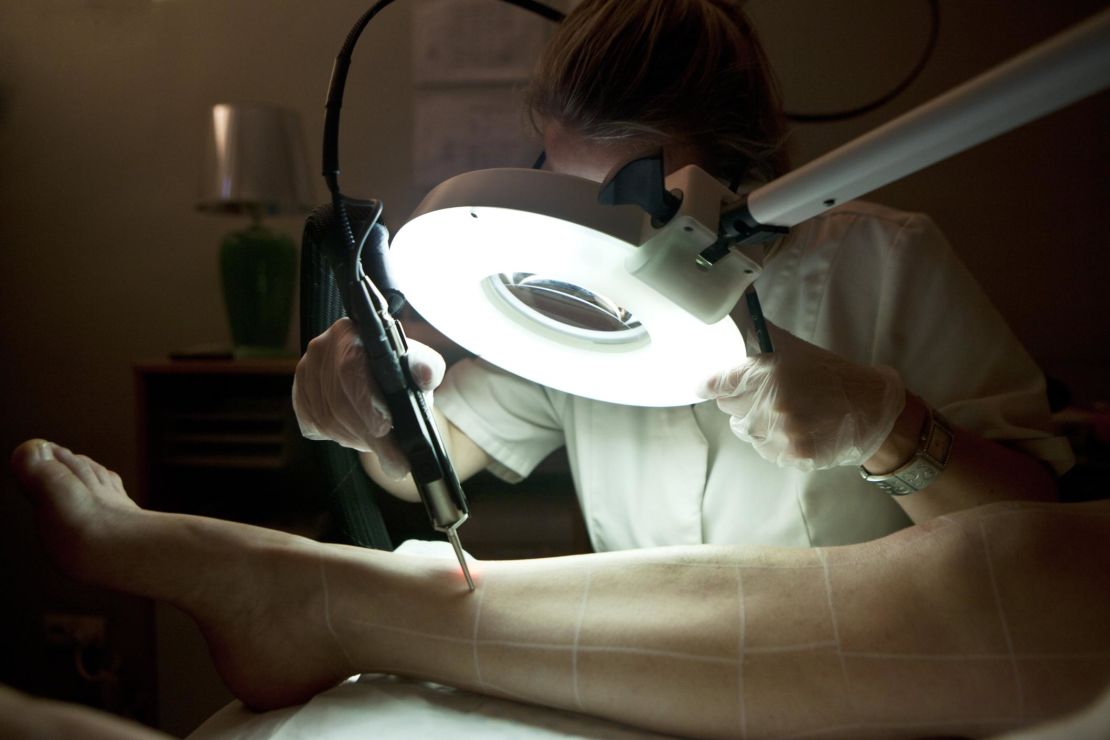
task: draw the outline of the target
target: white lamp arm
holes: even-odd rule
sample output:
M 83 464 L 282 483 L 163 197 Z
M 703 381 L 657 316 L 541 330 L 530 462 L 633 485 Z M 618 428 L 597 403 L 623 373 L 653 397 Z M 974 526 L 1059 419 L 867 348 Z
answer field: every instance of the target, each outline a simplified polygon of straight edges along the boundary
M 1110 85 L 1110 8 L 1024 52 L 1014 58 L 801 167 L 749 193 L 745 206 L 757 224 L 791 227 L 841 203 L 864 194 L 1095 93 Z

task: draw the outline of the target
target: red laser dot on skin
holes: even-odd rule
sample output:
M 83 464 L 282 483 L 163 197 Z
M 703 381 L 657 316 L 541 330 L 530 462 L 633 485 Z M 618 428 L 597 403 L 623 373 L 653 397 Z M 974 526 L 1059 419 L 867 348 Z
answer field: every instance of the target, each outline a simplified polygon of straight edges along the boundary
M 474 560 L 467 558 L 467 566 L 476 591 L 480 584 L 480 569 Z M 469 591 L 470 587 L 465 574 L 461 566 L 457 570 L 457 577 L 462 583 L 465 588 Z

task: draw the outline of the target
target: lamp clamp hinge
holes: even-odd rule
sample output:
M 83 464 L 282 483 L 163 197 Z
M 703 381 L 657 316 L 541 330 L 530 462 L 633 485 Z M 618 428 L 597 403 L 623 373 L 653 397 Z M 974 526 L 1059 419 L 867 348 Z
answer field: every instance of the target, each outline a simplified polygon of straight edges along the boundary
M 752 216 L 745 198 L 721 212 L 717 241 L 704 249 L 696 258 L 698 265 L 707 270 L 730 253 L 733 247 L 761 244 L 790 231 L 788 227 L 760 223 Z

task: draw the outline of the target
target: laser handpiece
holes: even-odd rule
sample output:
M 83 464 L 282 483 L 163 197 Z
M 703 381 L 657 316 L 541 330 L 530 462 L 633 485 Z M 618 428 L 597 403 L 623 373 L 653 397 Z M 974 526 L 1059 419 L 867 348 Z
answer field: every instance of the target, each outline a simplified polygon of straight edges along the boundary
M 445 534 L 453 547 L 470 590 L 475 589 L 458 535 L 458 527 L 468 519 L 468 509 L 466 499 L 422 390 L 412 376 L 408 361 L 408 342 L 401 325 L 390 312 L 390 305 L 374 281 L 363 269 L 361 243 L 352 258 L 344 298 L 348 314 L 355 324 L 366 354 L 369 371 L 383 396 L 392 417 L 394 437 L 410 464 L 413 479 L 434 528 Z M 388 277 L 382 274 L 383 284 L 390 284 Z

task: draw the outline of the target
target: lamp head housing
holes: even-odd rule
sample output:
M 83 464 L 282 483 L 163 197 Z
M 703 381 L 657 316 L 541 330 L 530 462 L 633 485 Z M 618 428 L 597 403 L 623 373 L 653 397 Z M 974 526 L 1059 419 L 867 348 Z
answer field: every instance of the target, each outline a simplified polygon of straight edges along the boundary
M 513 373 L 573 394 L 633 406 L 675 406 L 700 402 L 695 390 L 703 379 L 746 358 L 744 342 L 728 314 L 761 271 L 757 260 L 739 253 L 707 270 L 697 262 L 698 253 L 717 241 L 722 208 L 740 198 L 699 167 L 687 166 L 667 177 L 666 188 L 678 205 L 666 224 L 633 203 L 610 205 L 599 202 L 597 182 L 564 174 L 528 169 L 495 169 L 463 173 L 432 190 L 394 238 L 389 257 L 395 280 L 415 309 L 436 328 L 468 350 Z

